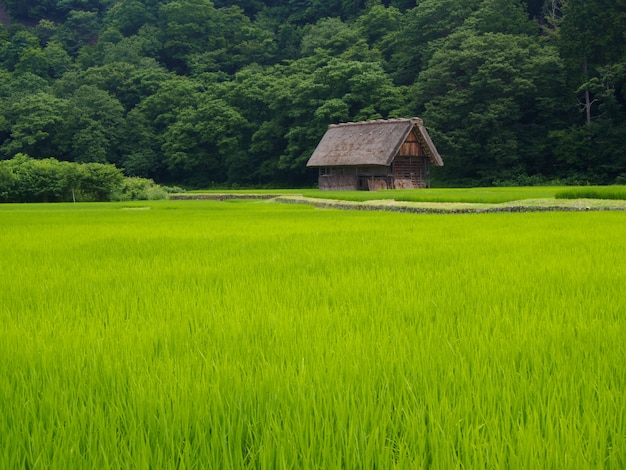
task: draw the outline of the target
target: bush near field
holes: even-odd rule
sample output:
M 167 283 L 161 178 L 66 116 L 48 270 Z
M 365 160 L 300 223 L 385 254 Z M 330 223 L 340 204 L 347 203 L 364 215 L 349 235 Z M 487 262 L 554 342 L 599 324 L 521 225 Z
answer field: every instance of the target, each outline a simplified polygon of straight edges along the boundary
M 126 201 L 129 200 L 153 200 L 166 199 L 168 192 L 165 188 L 155 184 L 153 180 L 139 177 L 125 177 L 118 190 L 112 196 L 112 200 Z
M 167 191 L 149 179 L 125 177 L 120 169 L 111 164 L 65 162 L 50 158 L 40 160 L 34 159 L 24 154 L 19 154 L 10 160 L 0 161 L 0 202 L 52 202 L 134 200 L 166 199 Z

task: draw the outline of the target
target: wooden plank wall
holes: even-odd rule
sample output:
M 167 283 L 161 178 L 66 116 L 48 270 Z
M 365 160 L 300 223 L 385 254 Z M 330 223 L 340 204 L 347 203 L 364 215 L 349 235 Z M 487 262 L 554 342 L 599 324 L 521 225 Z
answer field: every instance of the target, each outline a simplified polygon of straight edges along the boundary
M 425 157 L 397 157 L 393 163 L 393 174 L 397 189 L 420 188 L 426 187 L 428 183 L 424 179 L 426 173 L 425 168 L 427 164 Z
M 402 145 L 399 151 L 398 156 L 404 157 L 417 156 L 425 156 L 423 148 L 420 144 L 418 138 L 414 132 L 410 132 L 408 137 Z
M 352 174 L 334 174 L 320 175 L 318 179 L 319 190 L 358 190 L 358 182 L 356 173 Z

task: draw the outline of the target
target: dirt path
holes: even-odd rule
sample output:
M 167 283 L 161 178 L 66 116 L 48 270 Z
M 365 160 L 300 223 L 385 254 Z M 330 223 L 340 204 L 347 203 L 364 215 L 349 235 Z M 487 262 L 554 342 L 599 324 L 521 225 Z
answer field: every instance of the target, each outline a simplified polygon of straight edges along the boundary
M 208 199 L 225 201 L 235 199 L 270 199 L 274 202 L 289 204 L 306 204 L 316 207 L 333 209 L 379 211 L 441 214 L 513 212 L 582 211 L 602 211 L 611 210 L 626 211 L 626 201 L 618 200 L 578 199 L 574 200 L 560 199 L 531 199 L 498 204 L 456 203 L 411 202 L 403 202 L 392 200 L 375 200 L 363 202 L 359 202 L 325 199 L 309 198 L 298 195 L 291 195 L 213 193 L 209 194 L 180 194 L 170 195 L 170 199 L 184 200 L 201 199 Z
M 230 200 L 243 200 L 266 199 L 273 199 L 278 197 L 281 195 L 273 194 L 248 194 L 244 193 L 240 194 L 232 193 L 195 193 L 187 194 L 181 193 L 183 194 L 169 194 L 169 200 L 217 200 L 221 201 Z
M 587 199 L 570 200 L 540 199 L 516 201 L 498 204 L 456 203 L 408 202 L 403 202 L 391 200 L 381 200 L 358 202 L 318 199 L 293 196 L 282 196 L 275 199 L 278 203 L 307 204 L 321 208 L 352 210 L 382 211 L 412 213 L 445 214 L 456 214 L 522 212 L 545 212 L 556 211 L 567 212 L 619 210 L 626 211 L 626 201 L 597 200 Z

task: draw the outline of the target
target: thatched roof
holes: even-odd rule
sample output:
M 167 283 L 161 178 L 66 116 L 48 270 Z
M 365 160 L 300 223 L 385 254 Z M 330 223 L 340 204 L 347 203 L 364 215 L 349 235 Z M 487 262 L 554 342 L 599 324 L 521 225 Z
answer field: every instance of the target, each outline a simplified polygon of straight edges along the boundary
M 307 163 L 307 167 L 351 166 L 372 165 L 390 166 L 411 131 L 414 131 L 421 145 L 433 165 L 443 166 L 443 161 L 426 130 L 421 119 L 417 118 L 407 119 L 378 120 L 330 125 Z

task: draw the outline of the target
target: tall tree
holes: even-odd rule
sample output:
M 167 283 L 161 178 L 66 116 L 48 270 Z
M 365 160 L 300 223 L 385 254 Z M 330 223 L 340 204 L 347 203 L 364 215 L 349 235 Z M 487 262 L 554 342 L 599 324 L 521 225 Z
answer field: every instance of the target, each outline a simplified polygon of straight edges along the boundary
M 189 59 L 193 54 L 197 54 L 209 49 L 209 41 L 216 27 L 216 11 L 211 0 L 175 0 L 162 6 L 159 11 L 159 17 L 161 40 L 164 46 L 161 52 L 163 62 L 171 69 L 181 73 L 186 73 L 189 69 Z
M 497 180 L 512 180 L 522 174 L 554 173 L 554 163 L 545 145 L 549 129 L 561 124 L 558 119 L 564 114 L 561 105 L 564 82 L 563 65 L 555 49 L 544 45 L 540 41 L 524 36 L 491 33 L 478 35 L 467 30 L 452 36 L 443 48 L 434 54 L 427 70 L 422 73 L 415 88 L 416 103 L 434 132 L 442 153 L 446 155 L 445 175 L 457 181 L 465 180 L 486 185 Z
M 388 69 L 397 84 L 409 85 L 415 82 L 419 74 L 426 66 L 432 55 L 441 45 L 443 40 L 463 25 L 465 21 L 478 7 L 480 0 L 421 0 L 416 7 L 406 12 L 401 22 L 401 26 L 386 39 L 386 47 L 389 51 L 387 54 L 389 62 Z
M 65 144 L 63 149 L 70 160 L 83 163 L 91 162 L 100 163 L 119 163 L 117 146 L 121 137 L 121 132 L 124 122 L 124 110 L 120 102 L 106 92 L 93 86 L 82 85 L 69 100 L 68 113 L 63 143 Z
M 40 92 L 24 95 L 14 101 L 10 102 L 5 115 L 10 131 L 10 138 L 0 146 L 0 151 L 5 158 L 10 158 L 19 153 L 25 153 L 37 158 L 44 158 L 56 156 L 59 152 L 58 142 L 67 114 L 68 103 L 45 92 Z
M 559 25 L 559 46 L 567 67 L 569 87 L 577 103 L 581 118 L 573 123 L 569 129 L 553 133 L 557 140 L 557 147 L 562 159 L 573 170 L 584 174 L 593 182 L 610 182 L 621 174 L 626 174 L 626 154 L 618 141 L 626 139 L 625 91 L 626 87 L 626 45 L 623 40 L 626 29 L 626 2 L 603 0 L 569 0 L 563 4 L 563 18 Z

